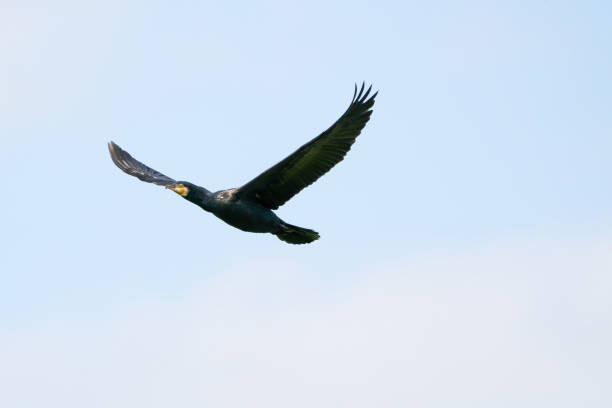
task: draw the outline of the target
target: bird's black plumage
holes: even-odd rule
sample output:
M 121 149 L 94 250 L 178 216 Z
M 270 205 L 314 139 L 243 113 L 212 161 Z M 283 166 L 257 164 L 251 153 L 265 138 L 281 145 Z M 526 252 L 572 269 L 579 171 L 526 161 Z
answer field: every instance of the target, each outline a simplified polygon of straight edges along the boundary
M 130 154 L 123 150 L 112 141 L 109 144 L 109 149 L 113 162 L 122 170 L 126 173 L 146 182 L 153 183 L 162 186 L 167 186 L 175 184 L 176 181 L 164 175 L 136 160 Z
M 366 91 L 363 84 L 359 90 L 356 85 L 352 101 L 345 113 L 328 129 L 320 135 L 302 146 L 286 158 L 241 187 L 212 193 L 205 189 L 188 182 L 178 182 L 139 162 L 113 142 L 108 143 L 112 161 L 123 171 L 144 181 L 167 187 L 171 189 L 205 210 L 212 213 L 227 223 L 242 230 L 252 232 L 268 232 L 277 235 L 280 239 L 293 244 L 309 243 L 319 238 L 319 234 L 315 231 L 290 225 L 281 220 L 273 211 L 320 177 L 342 160 L 370 118 L 377 93 L 370 96 L 371 86 Z
M 257 177 L 239 189 L 238 195 L 251 198 L 271 209 L 276 209 L 298 193 L 304 188 L 311 184 L 342 160 L 369 119 L 376 94 L 367 100 L 371 87 L 365 93 L 363 84 L 358 95 L 356 86 L 352 102 L 347 110 L 332 126 L 320 135 L 301 147 L 292 154 Z

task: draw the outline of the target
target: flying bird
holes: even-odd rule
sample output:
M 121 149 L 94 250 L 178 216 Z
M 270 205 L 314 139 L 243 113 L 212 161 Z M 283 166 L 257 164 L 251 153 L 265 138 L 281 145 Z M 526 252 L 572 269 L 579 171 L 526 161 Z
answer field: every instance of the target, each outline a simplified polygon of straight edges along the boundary
M 111 140 L 108 145 L 112 160 L 122 171 L 143 181 L 166 187 L 191 202 L 210 212 L 228 224 L 244 231 L 260 233 L 272 233 L 282 240 L 292 244 L 303 244 L 312 242 L 320 237 L 316 231 L 299 227 L 286 223 L 273 212 L 306 187 L 314 182 L 342 160 L 370 118 L 377 93 L 370 95 L 371 86 L 364 92 L 365 83 L 361 85 L 359 92 L 356 84 L 352 101 L 345 113 L 328 129 L 301 147 L 284 159 L 241 187 L 213 192 L 186 181 L 177 181 L 145 165 L 134 158 Z

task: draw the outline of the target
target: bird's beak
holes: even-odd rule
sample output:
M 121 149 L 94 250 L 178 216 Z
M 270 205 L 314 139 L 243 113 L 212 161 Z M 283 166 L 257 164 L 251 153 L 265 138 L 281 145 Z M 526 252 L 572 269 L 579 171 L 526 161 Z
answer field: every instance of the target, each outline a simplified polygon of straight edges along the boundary
M 189 190 L 189 189 L 182 184 L 177 184 L 175 185 L 168 185 L 164 188 L 169 189 L 180 195 L 184 197 L 188 194 Z

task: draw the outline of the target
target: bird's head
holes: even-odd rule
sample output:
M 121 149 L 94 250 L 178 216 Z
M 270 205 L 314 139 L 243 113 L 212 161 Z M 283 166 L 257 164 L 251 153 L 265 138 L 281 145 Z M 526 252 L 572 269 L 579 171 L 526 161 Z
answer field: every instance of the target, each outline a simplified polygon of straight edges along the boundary
M 186 198 L 189 194 L 192 186 L 191 183 L 179 181 L 175 184 L 172 184 L 165 187 Z

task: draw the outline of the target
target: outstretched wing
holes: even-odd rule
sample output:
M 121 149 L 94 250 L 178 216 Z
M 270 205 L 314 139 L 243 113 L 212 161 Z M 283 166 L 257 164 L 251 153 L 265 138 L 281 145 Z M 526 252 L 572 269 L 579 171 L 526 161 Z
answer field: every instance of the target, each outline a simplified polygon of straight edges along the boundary
M 342 160 L 369 119 L 371 115 L 377 92 L 368 99 L 371 90 L 371 86 L 364 92 L 364 83 L 358 93 L 356 84 L 352 101 L 347 110 L 332 126 L 320 135 L 301 147 L 292 154 L 237 190 L 238 197 L 247 197 L 271 209 L 277 209 L 300 191 L 314 182 Z
M 143 181 L 156 184 L 162 186 L 175 185 L 176 181 L 164 175 L 136 160 L 130 154 L 123 150 L 111 140 L 108 144 L 110 154 L 113 161 L 122 171 Z

